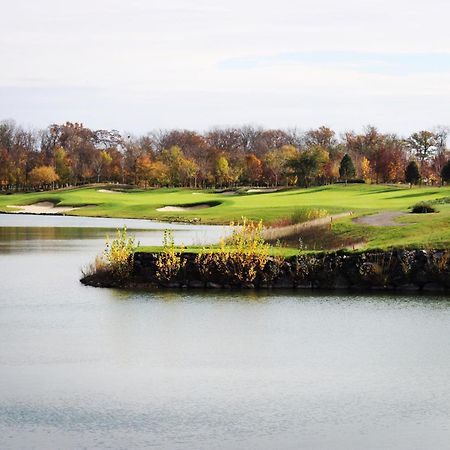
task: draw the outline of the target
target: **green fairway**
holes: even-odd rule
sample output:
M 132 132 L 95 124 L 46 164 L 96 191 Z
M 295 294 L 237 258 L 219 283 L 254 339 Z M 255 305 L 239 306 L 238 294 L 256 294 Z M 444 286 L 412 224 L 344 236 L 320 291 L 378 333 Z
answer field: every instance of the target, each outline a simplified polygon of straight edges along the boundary
M 25 205 L 45 201 L 50 201 L 61 206 L 96 205 L 67 212 L 72 215 L 152 219 L 171 221 L 189 221 L 196 220 L 202 223 L 226 223 L 239 220 L 244 216 L 253 220 L 261 219 L 267 224 L 280 219 L 291 217 L 299 208 L 324 209 L 330 214 L 349 211 L 354 212 L 354 217 L 385 211 L 399 211 L 408 212 L 408 208 L 419 202 L 450 198 L 450 187 L 436 188 L 423 187 L 410 189 L 398 186 L 372 185 L 347 185 L 340 184 L 306 189 L 299 189 L 259 194 L 230 195 L 185 189 L 160 189 L 143 191 L 139 190 L 127 192 L 100 192 L 98 187 L 94 187 L 36 193 L 5 195 L 0 195 L 0 211 L 12 211 L 6 205 Z M 402 246 L 450 246 L 450 203 L 435 204 L 439 212 L 432 214 L 407 214 L 395 220 L 408 224 L 404 226 L 370 226 L 353 223 L 352 218 L 345 218 L 333 222 L 332 232 L 355 241 L 364 241 L 367 248 Z M 208 204 L 213 205 L 207 208 L 184 211 L 157 211 L 157 209 L 169 206 L 197 205 Z

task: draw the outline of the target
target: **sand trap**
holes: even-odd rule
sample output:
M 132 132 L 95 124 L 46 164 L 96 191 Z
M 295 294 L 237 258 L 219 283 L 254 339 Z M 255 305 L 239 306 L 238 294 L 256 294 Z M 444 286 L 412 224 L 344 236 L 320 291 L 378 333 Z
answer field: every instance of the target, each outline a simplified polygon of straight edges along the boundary
M 116 194 L 120 194 L 123 192 L 117 191 L 116 191 L 105 189 L 100 189 L 97 191 L 101 193 Z
M 70 211 L 81 208 L 66 206 L 56 206 L 50 202 L 41 202 L 30 205 L 7 205 L 8 208 L 12 208 L 19 209 L 16 211 L 9 211 L 15 213 L 40 214 L 58 214 Z
M 158 208 L 155 210 L 162 212 L 179 212 L 197 210 L 208 208 L 212 207 L 211 206 L 207 204 L 198 204 L 200 205 L 186 206 L 188 207 L 176 206 L 163 206 L 165 207 Z
M 234 191 L 226 191 L 218 193 L 221 195 L 227 196 L 231 196 L 238 195 L 238 192 Z
M 405 212 L 397 211 L 393 211 L 389 212 L 384 212 L 367 216 L 357 218 L 352 220 L 356 223 L 368 225 L 373 226 L 402 226 L 409 225 L 406 223 L 400 223 L 393 220 L 398 217 L 402 216 L 406 214 Z
M 280 189 L 276 188 L 263 188 L 259 189 L 250 189 L 245 192 L 247 193 L 267 193 L 276 192 Z

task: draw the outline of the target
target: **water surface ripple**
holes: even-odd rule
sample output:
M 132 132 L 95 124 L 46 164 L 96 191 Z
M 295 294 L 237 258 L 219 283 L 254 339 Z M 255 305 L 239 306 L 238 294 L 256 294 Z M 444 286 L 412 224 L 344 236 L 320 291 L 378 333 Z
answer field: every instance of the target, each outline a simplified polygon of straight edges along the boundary
M 447 449 L 450 438 L 450 302 L 444 296 L 383 294 L 371 295 L 302 292 L 190 291 L 131 292 L 85 287 L 78 282 L 81 267 L 102 248 L 105 232 L 121 225 L 121 221 L 101 219 L 13 216 L 0 215 L 0 449 L 130 449 L 134 448 L 181 449 Z M 164 225 L 132 223 L 144 244 L 159 244 Z M 195 241 L 219 232 L 215 229 L 182 226 L 175 233 L 178 240 Z

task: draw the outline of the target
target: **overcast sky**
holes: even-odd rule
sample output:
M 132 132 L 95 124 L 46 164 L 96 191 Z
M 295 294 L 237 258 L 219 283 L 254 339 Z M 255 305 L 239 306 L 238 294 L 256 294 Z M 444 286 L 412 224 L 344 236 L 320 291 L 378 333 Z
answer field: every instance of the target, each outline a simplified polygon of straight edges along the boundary
M 214 126 L 257 124 L 268 127 L 296 127 L 304 129 L 324 124 L 341 131 L 360 128 L 371 123 L 386 131 L 408 132 L 437 125 L 450 125 L 450 2 L 446 0 L 280 0 L 268 2 L 261 0 L 76 0 L 0 0 L 0 119 L 11 119 L 28 126 L 42 127 L 54 122 L 79 121 L 93 128 L 114 128 L 138 133 L 157 128 L 187 128 L 201 131 Z

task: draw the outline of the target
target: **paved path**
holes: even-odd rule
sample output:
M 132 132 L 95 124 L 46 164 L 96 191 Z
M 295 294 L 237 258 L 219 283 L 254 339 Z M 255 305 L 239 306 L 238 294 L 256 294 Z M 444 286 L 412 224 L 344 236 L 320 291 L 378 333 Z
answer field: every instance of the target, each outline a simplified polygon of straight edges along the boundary
M 355 223 L 381 227 L 390 226 L 404 226 L 408 224 L 404 223 L 398 222 L 393 219 L 395 219 L 406 214 L 405 212 L 397 211 L 390 211 L 388 212 L 383 212 L 371 215 L 361 217 L 353 219 Z

